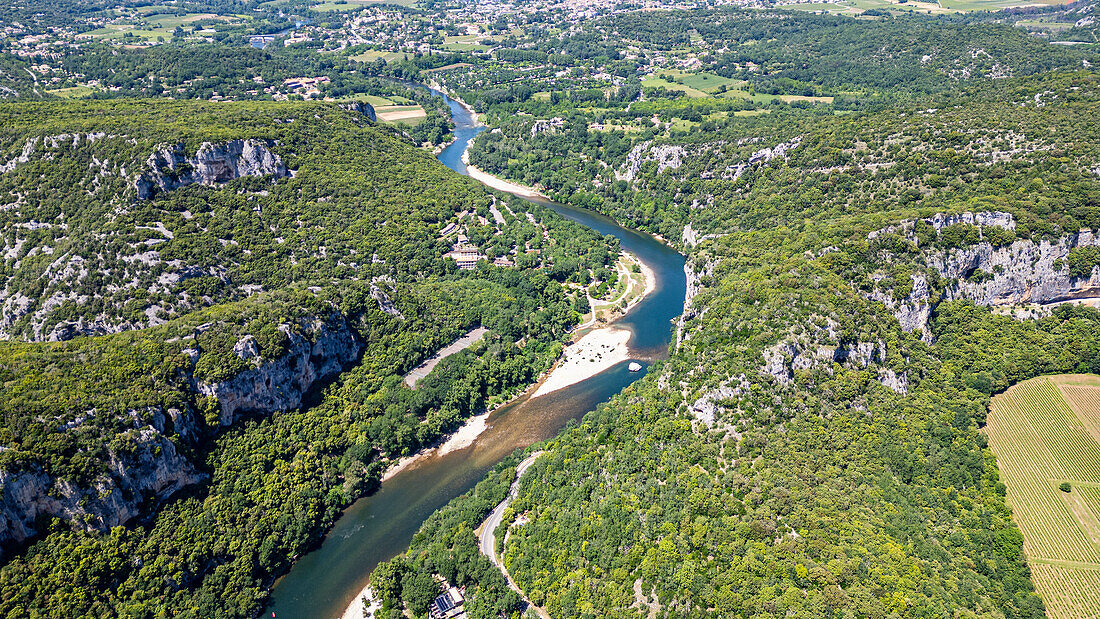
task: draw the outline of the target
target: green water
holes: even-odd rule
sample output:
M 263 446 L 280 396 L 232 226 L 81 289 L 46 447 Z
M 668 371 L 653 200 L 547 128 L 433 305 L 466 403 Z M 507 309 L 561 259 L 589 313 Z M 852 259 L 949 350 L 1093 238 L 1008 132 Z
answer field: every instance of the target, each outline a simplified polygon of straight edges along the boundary
M 577 419 L 645 374 L 648 362 L 666 355 L 672 335 L 672 321 L 682 312 L 686 285 L 683 256 L 648 235 L 623 227 L 603 215 L 550 202 L 540 201 L 565 217 L 619 239 L 623 248 L 635 254 L 656 272 L 656 289 L 615 324 L 632 332 L 630 347 L 632 358 L 643 363 L 643 371 L 630 373 L 625 362 L 577 384 L 531 400 L 527 395 L 494 412 L 488 419 L 488 428 L 467 448 L 425 458 L 385 482 L 379 491 L 354 503 L 339 519 L 319 548 L 298 560 L 287 575 L 276 584 L 265 617 L 274 612 L 279 619 L 339 617 L 367 582 L 370 572 L 378 564 L 406 550 L 415 532 L 430 514 L 469 489 L 510 452 L 554 436 L 572 419 Z M 460 159 L 469 142 L 481 129 L 469 111 L 447 98 L 456 124 L 456 142 L 438 156 L 441 162 L 460 173 L 467 172 Z

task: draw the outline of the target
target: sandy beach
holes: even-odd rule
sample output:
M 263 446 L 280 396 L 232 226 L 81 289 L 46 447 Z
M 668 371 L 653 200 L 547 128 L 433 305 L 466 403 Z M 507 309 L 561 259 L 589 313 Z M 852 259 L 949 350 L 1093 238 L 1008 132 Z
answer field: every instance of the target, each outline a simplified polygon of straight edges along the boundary
M 488 429 L 488 418 L 495 408 L 479 415 L 469 418 L 462 427 L 451 435 L 438 449 L 438 454 L 443 455 L 458 450 L 463 449 L 472 445 L 476 438 Z
M 565 348 L 561 359 L 532 397 L 537 397 L 580 382 L 630 358 L 627 346 L 631 333 L 623 329 L 609 327 L 595 330 L 587 334 L 575 343 Z
M 448 437 L 446 441 L 440 445 L 426 448 L 410 456 L 402 458 L 396 463 L 388 468 L 381 477 L 381 482 L 383 483 L 419 461 L 433 454 L 442 455 L 468 447 L 484 432 L 489 428 L 488 419 L 491 413 L 495 411 L 497 407 L 476 416 L 468 418 L 462 426 Z
M 628 346 L 632 334 L 627 330 L 610 326 L 590 331 L 573 344 L 566 347 L 556 365 L 525 392 L 535 387 L 532 399 L 581 382 L 630 358 Z M 422 460 L 436 454 L 441 455 L 471 446 L 489 427 L 488 418 L 498 406 L 479 415 L 470 418 L 440 445 L 423 449 L 415 454 L 401 459 L 385 471 L 381 479 L 383 483 Z M 547 198 L 532 188 L 502 179 L 469 164 L 468 153 L 461 156 L 469 176 L 492 188 L 526 198 Z M 342 615 L 342 619 L 365 619 L 362 598 L 367 597 L 374 611 L 380 607 L 369 584 L 359 592 Z M 623 311 L 627 311 L 656 289 L 656 274 L 649 265 L 632 256 L 633 260 L 638 263 L 645 278 L 645 291 L 631 300 Z M 472 113 L 472 108 L 463 101 L 452 96 L 455 101 Z M 517 393 L 509 402 L 522 395 Z
M 628 309 L 652 293 L 656 288 L 656 275 L 653 269 L 647 264 L 641 260 L 635 257 L 636 262 L 640 265 L 640 269 L 645 277 L 646 285 L 644 292 L 641 297 L 634 300 L 632 304 L 628 306 Z
M 341 619 L 364 619 L 368 616 L 364 609 L 363 598 L 367 598 L 370 603 L 370 614 L 372 617 L 374 613 L 381 608 L 381 603 L 374 598 L 374 592 L 368 584 L 356 596 L 344 612 Z
M 465 153 L 461 159 L 466 166 L 469 177 L 482 183 L 492 188 L 525 198 L 536 198 L 549 199 L 542 194 L 529 187 L 505 180 L 484 171 L 468 163 L 468 157 Z

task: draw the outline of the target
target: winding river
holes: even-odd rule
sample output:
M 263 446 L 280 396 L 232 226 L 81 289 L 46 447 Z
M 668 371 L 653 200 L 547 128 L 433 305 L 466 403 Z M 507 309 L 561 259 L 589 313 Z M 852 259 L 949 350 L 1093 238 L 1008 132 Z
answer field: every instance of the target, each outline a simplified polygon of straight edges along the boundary
M 356 502 L 341 516 L 318 549 L 300 558 L 273 589 L 272 601 L 264 616 L 274 613 L 280 619 L 339 617 L 367 583 L 369 575 L 376 565 L 404 551 L 425 519 L 453 498 L 472 488 L 494 465 L 515 450 L 555 436 L 571 420 L 576 420 L 644 374 L 649 362 L 666 356 L 672 333 L 672 321 L 682 312 L 686 285 L 683 256 L 651 236 L 622 226 L 599 214 L 543 200 L 536 200 L 563 216 L 620 240 L 621 245 L 651 267 L 656 275 L 656 290 L 614 324 L 633 333 L 629 345 L 632 358 L 643 363 L 643 371 L 630 373 L 625 361 L 587 380 L 533 399 L 526 395 L 490 414 L 487 428 L 470 447 L 424 458 L 385 482 L 377 492 Z M 441 162 L 461 174 L 467 173 L 461 157 L 475 136 L 484 129 L 469 110 L 437 91 L 432 92 L 446 99 L 456 125 L 456 141 L 437 156 Z

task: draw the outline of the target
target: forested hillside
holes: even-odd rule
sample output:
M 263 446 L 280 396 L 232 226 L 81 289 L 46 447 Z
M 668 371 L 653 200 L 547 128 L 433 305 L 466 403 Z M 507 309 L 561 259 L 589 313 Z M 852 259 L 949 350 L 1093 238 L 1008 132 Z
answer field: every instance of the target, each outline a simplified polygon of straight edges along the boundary
M 638 380 L 545 443 L 505 509 L 522 453 L 505 458 L 474 488 L 425 520 L 406 553 L 377 566 L 370 583 L 379 618 L 425 617 L 442 584 L 464 587 L 463 609 L 471 619 L 527 616 L 663 618 L 928 617 L 1039 619 L 1046 610 L 1033 585 L 1047 574 L 1071 597 L 1077 581 L 1051 562 L 1034 579 L 996 461 L 983 433 L 990 397 L 1023 380 L 1052 372 L 1100 373 L 1100 91 L 1094 3 L 963 13 L 942 2 L 930 16 L 897 4 L 867 10 L 856 3 L 747 8 L 525 3 L 519 8 L 428 2 L 409 7 L 355 1 L 65 0 L 0 7 L 0 596 L 3 617 L 256 617 L 277 578 L 318 543 L 346 507 L 377 488 L 385 470 L 522 392 L 558 359 L 582 315 L 624 275 L 618 241 L 445 169 L 430 153 L 454 137 L 446 103 L 403 79 L 436 84 L 470 105 L 487 126 L 468 152 L 470 165 L 657 235 L 686 255 L 687 297 L 667 358 L 619 375 Z M 409 371 L 467 333 L 481 335 L 416 383 Z M 477 530 L 496 505 L 503 515 L 494 539 L 502 562 L 487 558 Z M 423 488 L 436 500 L 469 479 Z M 541 401 L 579 413 L 564 392 Z
M 99 103 L 12 104 L 3 108 L 4 284 L 5 343 L 0 344 L 0 485 L 0 537 L 7 561 L 0 571 L 0 614 L 11 616 L 250 616 L 260 610 L 271 582 L 327 528 L 341 509 L 374 487 L 387 464 L 432 443 L 470 417 L 522 390 L 560 354 L 562 338 L 578 319 L 563 282 L 586 282 L 617 259 L 618 244 L 529 203 L 488 193 L 353 109 L 318 103 L 247 105 L 119 101 Z M 412 391 L 402 380 L 404 372 L 477 325 L 490 330 L 477 344 L 447 359 Z M 463 272 L 449 257 L 455 230 L 464 231 L 473 247 L 490 258 Z M 508 266 L 491 266 L 492 258 L 514 255 Z
M 1100 203 L 1099 137 L 1094 130 L 1100 84 L 1091 72 L 1018 80 L 921 101 L 885 112 L 835 117 L 774 114 L 727 121 L 721 131 L 639 144 L 608 171 L 619 180 L 572 187 L 596 197 L 590 203 L 674 236 L 689 255 L 689 304 L 672 358 L 557 439 L 539 447 L 549 452 L 531 467 L 497 534 L 510 573 L 529 599 L 555 617 L 812 616 L 1043 616 L 993 457 L 981 433 L 991 394 L 1040 373 L 1100 371 L 1100 311 L 1068 303 L 1100 291 L 1097 251 Z M 481 557 L 446 565 L 441 557 L 462 557 L 477 543 L 459 515 L 486 505 L 477 493 L 452 502 L 406 555 L 375 574 L 390 610 L 406 593 L 385 584 L 390 575 L 447 569 L 461 581 L 496 582 L 480 573 Z

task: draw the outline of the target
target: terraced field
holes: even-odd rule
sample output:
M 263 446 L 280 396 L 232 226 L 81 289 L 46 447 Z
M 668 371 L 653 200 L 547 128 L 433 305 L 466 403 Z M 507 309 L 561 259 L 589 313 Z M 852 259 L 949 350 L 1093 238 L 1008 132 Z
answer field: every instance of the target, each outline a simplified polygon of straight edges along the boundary
M 1047 606 L 1048 617 L 1058 618 L 1100 617 L 1100 441 L 1100 376 L 1065 375 L 1038 378 L 1020 383 L 993 399 L 986 432 L 996 456 L 1014 518 L 1024 535 L 1024 547 L 1037 589 Z M 1059 486 L 1064 482 L 1070 482 L 1070 492 L 1063 492 Z

